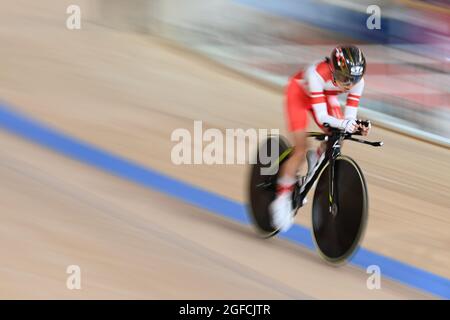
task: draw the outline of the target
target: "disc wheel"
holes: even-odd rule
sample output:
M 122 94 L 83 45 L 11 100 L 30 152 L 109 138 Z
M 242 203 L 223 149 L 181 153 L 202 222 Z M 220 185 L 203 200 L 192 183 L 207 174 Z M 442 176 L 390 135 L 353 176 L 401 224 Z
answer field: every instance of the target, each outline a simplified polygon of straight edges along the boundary
M 260 145 L 256 156 L 256 160 L 252 166 L 250 176 L 248 190 L 249 188 L 249 203 L 248 210 L 252 221 L 260 235 L 264 237 L 270 237 L 275 235 L 279 231 L 272 226 L 272 220 L 269 210 L 269 206 L 276 196 L 276 183 L 279 171 L 279 167 L 289 156 L 291 148 L 287 140 L 280 136 L 270 136 Z
M 347 261 L 356 249 L 360 241 L 365 230 L 368 212 L 368 197 L 367 188 L 363 174 L 361 170 L 353 159 L 345 156 L 339 156 L 335 162 L 335 194 L 334 205 L 330 208 L 329 181 L 329 163 L 321 172 L 314 195 L 312 214 L 313 236 L 318 250 L 322 257 L 329 262 L 337 264 Z

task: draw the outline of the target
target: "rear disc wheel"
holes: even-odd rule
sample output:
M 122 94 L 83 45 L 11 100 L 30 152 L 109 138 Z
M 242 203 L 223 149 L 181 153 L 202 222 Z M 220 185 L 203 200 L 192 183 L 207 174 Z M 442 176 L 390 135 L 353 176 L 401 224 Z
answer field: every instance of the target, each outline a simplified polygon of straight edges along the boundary
M 251 170 L 249 188 L 249 204 L 248 211 L 252 221 L 261 236 L 266 237 L 270 237 L 275 235 L 280 231 L 272 226 L 272 219 L 269 211 L 269 207 L 276 195 L 276 183 L 279 171 L 279 167 L 289 156 L 291 148 L 287 140 L 280 136 L 269 136 L 259 147 L 255 162 L 252 166 Z M 260 157 L 260 154 L 269 156 Z M 270 168 L 273 170 L 268 170 Z

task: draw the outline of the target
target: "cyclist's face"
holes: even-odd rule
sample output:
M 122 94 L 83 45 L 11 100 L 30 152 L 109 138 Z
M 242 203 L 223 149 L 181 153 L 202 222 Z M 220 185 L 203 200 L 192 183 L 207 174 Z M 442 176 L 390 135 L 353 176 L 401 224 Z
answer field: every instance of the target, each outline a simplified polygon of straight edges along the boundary
M 350 84 L 346 83 L 341 83 L 338 81 L 336 81 L 337 86 L 341 88 L 341 89 L 345 91 L 348 91 L 355 85 L 351 83 Z
M 346 91 L 350 90 L 350 89 L 360 81 L 360 78 L 353 77 L 349 77 L 343 76 L 338 73 L 337 72 L 334 79 L 337 86 Z

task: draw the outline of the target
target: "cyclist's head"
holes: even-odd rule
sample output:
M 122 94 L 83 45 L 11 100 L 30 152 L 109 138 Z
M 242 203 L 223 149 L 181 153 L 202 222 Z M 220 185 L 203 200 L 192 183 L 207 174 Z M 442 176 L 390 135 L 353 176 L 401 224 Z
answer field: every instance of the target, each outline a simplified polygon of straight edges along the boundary
M 349 45 L 337 46 L 332 52 L 330 59 L 330 66 L 332 71 L 334 84 L 346 90 L 348 90 L 360 81 L 365 73 L 366 65 L 366 61 L 362 51 L 358 47 Z

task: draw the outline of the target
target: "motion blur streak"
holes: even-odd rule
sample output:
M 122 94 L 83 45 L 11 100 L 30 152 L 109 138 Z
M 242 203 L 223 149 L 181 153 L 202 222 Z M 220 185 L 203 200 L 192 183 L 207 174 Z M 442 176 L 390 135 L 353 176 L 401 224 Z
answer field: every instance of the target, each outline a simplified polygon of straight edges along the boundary
M 450 273 L 450 197 L 450 150 L 380 127 L 376 121 L 382 115 L 405 127 L 450 139 L 448 32 L 445 10 L 422 11 L 413 7 L 407 12 L 395 0 L 295 0 L 261 1 L 271 8 L 256 8 L 252 0 L 71 0 L 0 0 L 0 100 L 0 150 L 0 298 L 92 298 L 279 299 L 406 299 L 448 297 Z M 178 165 L 171 161 L 171 134 L 178 128 L 190 130 L 195 120 L 201 120 L 207 129 L 278 129 L 287 136 L 283 108 L 284 95 L 277 84 L 284 87 L 288 76 L 325 55 L 338 43 L 350 43 L 360 46 L 368 59 L 367 86 L 360 105 L 375 115 L 360 114 L 375 122 L 369 138 L 386 142 L 381 149 L 348 143 L 343 152 L 356 160 L 366 174 L 370 200 L 369 223 L 360 250 L 349 265 L 334 269 L 319 259 L 310 236 L 312 197 L 297 215 L 294 229 L 282 237 L 261 240 L 247 223 L 246 208 L 249 165 Z M 381 6 L 381 30 L 366 31 L 364 18 L 368 3 Z M 66 267 L 77 264 L 81 271 L 81 290 L 67 290 Z M 380 263 L 381 288 L 371 290 L 366 265 Z M 81 10 L 79 29 L 68 28 L 68 7 L 77 4 Z M 361 38 L 357 31 L 380 36 L 381 41 Z M 311 120 L 309 131 L 319 130 Z M 409 25 L 410 29 L 383 27 Z M 295 15 L 284 15 L 279 6 Z M 321 26 L 325 16 L 330 24 Z M 423 41 L 424 29 L 430 37 Z
M 176 198 L 242 223 L 248 223 L 245 214 L 245 207 L 241 204 L 223 197 L 177 180 L 138 165 L 118 156 L 111 154 L 54 130 L 21 115 L 4 105 L 0 104 L 0 126 L 20 136 L 77 160 L 84 162 L 97 168 L 131 181 L 167 194 Z M 377 265 L 382 269 L 385 276 L 441 297 L 450 299 L 450 280 L 361 248 L 352 259 L 352 264 L 366 269 L 369 265 Z M 308 229 L 302 226 L 295 225 L 290 231 L 281 237 L 307 247 L 314 250 L 314 246 Z

